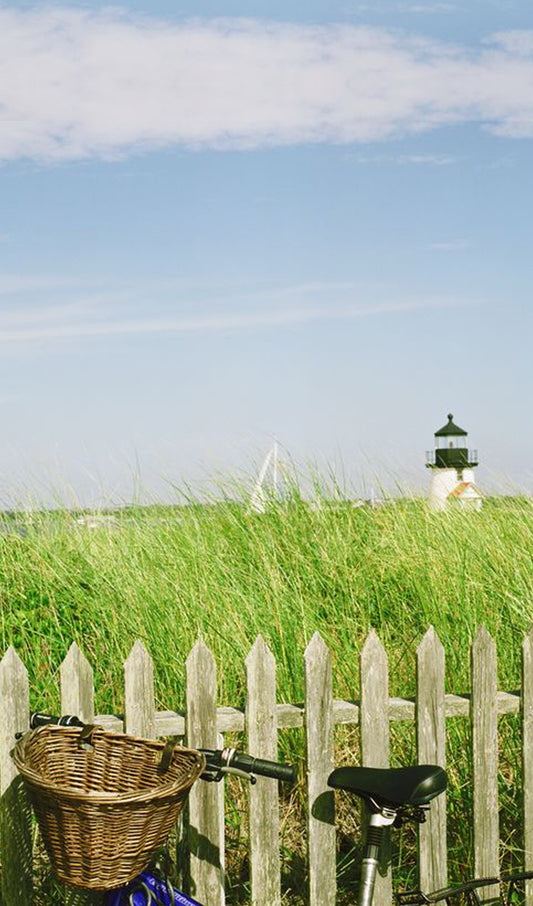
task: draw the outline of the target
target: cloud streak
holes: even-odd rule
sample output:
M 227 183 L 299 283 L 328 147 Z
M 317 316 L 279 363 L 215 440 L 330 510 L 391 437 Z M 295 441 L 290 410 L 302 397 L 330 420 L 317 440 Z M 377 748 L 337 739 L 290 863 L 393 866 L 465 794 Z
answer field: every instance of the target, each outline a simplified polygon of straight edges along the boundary
M 216 312 L 212 311 L 201 315 L 179 316 L 168 314 L 151 317 L 109 317 L 102 319 L 87 317 L 87 311 L 76 303 L 62 306 L 50 305 L 37 310 L 33 307 L 26 311 L 5 311 L 0 313 L 0 344 L 21 343 L 130 335 L 137 335 L 203 332 L 232 332 L 246 330 L 286 328 L 322 321 L 348 321 L 364 317 L 389 314 L 397 314 L 465 305 L 464 300 L 445 297 L 424 297 L 391 302 L 384 301 L 349 304 L 304 304 L 266 307 L 264 303 L 250 310 Z
M 114 9 L 94 12 L 64 8 L 23 11 L 3 6 L 0 10 L 0 161 L 28 158 L 49 162 L 96 157 L 110 159 L 140 152 L 171 147 L 226 149 L 247 149 L 315 142 L 348 143 L 379 141 L 455 124 L 476 123 L 502 136 L 533 137 L 533 40 L 531 31 L 501 32 L 477 48 L 460 47 L 385 29 L 348 26 L 306 26 L 248 20 L 197 20 L 178 24 L 154 18 L 134 18 Z

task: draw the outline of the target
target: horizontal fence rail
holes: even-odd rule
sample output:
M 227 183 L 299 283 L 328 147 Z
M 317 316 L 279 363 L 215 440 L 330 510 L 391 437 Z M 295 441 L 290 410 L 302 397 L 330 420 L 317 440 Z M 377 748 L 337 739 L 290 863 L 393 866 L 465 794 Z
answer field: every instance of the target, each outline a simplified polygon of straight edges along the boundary
M 155 710 L 153 661 L 143 644 L 137 640 L 124 665 L 124 714 L 94 714 L 93 668 L 74 642 L 60 668 L 61 710 L 88 722 L 150 738 L 175 734 L 193 747 L 220 748 L 227 732 L 245 732 L 249 751 L 260 758 L 277 759 L 278 732 L 286 728 L 304 728 L 306 742 L 308 906 L 335 906 L 336 848 L 334 796 L 326 781 L 334 765 L 334 731 L 337 724 L 358 724 L 362 765 L 381 768 L 389 765 L 389 727 L 391 721 L 415 721 L 418 763 L 446 764 L 445 726 L 448 718 L 468 718 L 471 725 L 473 810 L 474 873 L 479 876 L 499 877 L 498 776 L 498 715 L 520 714 L 522 731 L 522 836 L 525 870 L 533 870 L 533 629 L 523 641 L 522 689 L 512 692 L 498 691 L 495 643 L 484 626 L 479 629 L 471 648 L 471 695 L 446 694 L 444 648 L 431 626 L 416 650 L 416 695 L 413 699 L 389 697 L 387 655 L 375 631 L 370 632 L 360 652 L 360 701 L 333 699 L 332 656 L 320 635 L 315 633 L 304 654 L 305 700 L 297 704 L 277 703 L 275 658 L 262 637 L 257 638 L 246 659 L 247 697 L 245 709 L 218 706 L 216 666 L 212 654 L 200 638 L 186 660 L 186 699 L 183 711 Z M 11 647 L 0 661 L 0 823 L 2 904 L 9 906 L 32 902 L 33 852 L 31 816 L 25 794 L 10 755 L 16 733 L 29 729 L 29 680 L 25 666 Z M 191 894 L 207 906 L 225 906 L 224 785 L 197 782 L 190 793 L 187 825 L 183 830 L 190 854 L 189 874 Z M 249 798 L 249 856 L 252 903 L 256 906 L 281 906 L 279 807 L 277 784 L 260 777 Z M 446 798 L 444 794 L 432 802 L 427 824 L 420 826 L 418 856 L 419 885 L 426 891 L 447 885 Z M 390 872 L 384 871 L 377 886 L 375 906 L 389 906 L 392 888 Z M 85 902 L 83 895 L 68 894 L 68 903 Z M 527 889 L 528 906 L 533 906 L 533 890 Z

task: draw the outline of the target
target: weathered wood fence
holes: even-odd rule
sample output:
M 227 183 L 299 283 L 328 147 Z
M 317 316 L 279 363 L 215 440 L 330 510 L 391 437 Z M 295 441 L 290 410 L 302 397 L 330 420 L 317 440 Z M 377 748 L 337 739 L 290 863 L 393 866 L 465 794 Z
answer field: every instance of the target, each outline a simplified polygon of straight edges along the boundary
M 74 643 L 60 669 L 62 713 L 78 714 L 83 720 L 152 738 L 176 733 L 194 747 L 219 748 L 225 732 L 246 732 L 248 751 L 260 757 L 276 760 L 278 731 L 302 726 L 306 733 L 308 806 L 307 837 L 310 906 L 334 906 L 336 894 L 335 800 L 326 780 L 334 765 L 334 729 L 336 724 L 359 724 L 362 765 L 388 767 L 390 720 L 415 720 L 418 762 L 446 765 L 445 720 L 454 716 L 471 719 L 472 758 L 474 870 L 477 876 L 499 875 L 498 781 L 498 715 L 521 713 L 523 756 L 522 780 L 524 868 L 533 869 L 533 629 L 524 640 L 522 686 L 520 692 L 498 692 L 495 643 L 483 626 L 478 632 L 471 649 L 471 695 L 445 694 L 444 649 L 431 627 L 416 650 L 417 693 L 415 699 L 389 698 L 387 656 L 375 631 L 370 632 L 360 654 L 360 701 L 333 699 L 331 654 L 317 632 L 304 652 L 305 702 L 298 705 L 277 703 L 274 656 L 259 636 L 246 659 L 248 693 L 245 711 L 217 705 L 216 667 L 211 653 L 200 639 L 186 661 L 186 711 L 155 711 L 153 662 L 141 642 L 136 642 L 124 666 L 125 688 L 124 717 L 94 714 L 93 669 Z M 16 732 L 28 729 L 29 685 L 26 668 L 11 647 L 0 662 L 0 756 L 2 903 L 6 906 L 32 903 L 32 846 L 30 814 L 10 754 Z M 224 906 L 224 786 L 198 782 L 190 793 L 188 830 L 191 888 L 194 897 L 209 906 Z M 279 906 L 281 900 L 278 784 L 262 778 L 250 789 L 249 848 L 253 906 Z M 419 829 L 419 885 L 426 890 L 445 886 L 447 879 L 446 804 L 444 794 L 432 803 L 428 822 Z M 391 874 L 380 877 L 375 906 L 386 906 L 391 900 Z

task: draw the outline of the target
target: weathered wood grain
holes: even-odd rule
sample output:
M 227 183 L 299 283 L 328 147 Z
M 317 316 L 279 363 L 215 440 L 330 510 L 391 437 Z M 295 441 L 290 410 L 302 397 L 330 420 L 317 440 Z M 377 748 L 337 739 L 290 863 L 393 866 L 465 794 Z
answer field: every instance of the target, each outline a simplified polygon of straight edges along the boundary
M 445 748 L 445 694 L 444 649 L 434 629 L 430 626 L 416 651 L 417 681 L 416 713 L 417 755 L 419 764 L 435 764 L 445 768 L 446 763 Z M 445 792 L 432 801 L 426 824 L 419 826 L 419 882 L 421 890 L 427 892 L 445 887 L 447 883 L 446 799 Z
M 91 724 L 94 720 L 94 695 L 93 672 L 92 668 L 77 644 L 73 642 L 70 647 L 69 651 L 60 668 L 61 702 L 61 713 L 78 716 L 80 720 Z M 98 895 L 89 891 L 85 892 L 65 887 L 65 903 L 69 906 L 87 906 L 98 903 Z
M 366 639 L 361 652 L 360 667 L 361 700 L 360 709 L 361 756 L 363 766 L 383 768 L 389 767 L 389 751 L 390 745 L 388 663 L 387 656 L 375 630 L 371 630 Z M 390 868 L 390 830 L 387 829 L 384 836 L 381 861 L 374 894 L 374 906 L 390 906 L 392 899 L 392 882 Z
M 189 795 L 189 815 L 188 838 L 190 855 L 189 870 L 191 893 L 195 899 L 210 906 L 224 906 L 224 883 L 223 854 L 224 850 L 223 819 L 221 815 L 221 796 L 218 784 L 197 781 Z M 218 740 L 216 698 L 217 694 L 216 669 L 212 654 L 200 638 L 186 660 L 186 695 L 187 701 L 186 724 L 187 744 L 194 748 L 217 748 Z
M 18 906 L 22 903 L 31 903 L 33 894 L 33 860 L 31 830 L 31 808 L 26 796 L 22 780 L 10 756 L 16 741 L 15 734 L 29 729 L 29 685 L 27 671 L 15 651 L 10 647 L 0 663 L 0 834 L 2 869 L 1 877 L 2 891 L 2 903 L 6 906 Z
M 529 871 L 533 870 L 533 714 L 533 626 L 523 641 L 522 652 L 522 697 L 521 701 L 522 723 L 522 773 L 523 795 L 523 834 L 524 856 L 524 870 Z M 533 906 L 533 881 L 527 881 L 525 887 L 526 906 Z
M 126 733 L 147 738 L 156 738 L 154 683 L 154 672 L 152 659 L 142 642 L 137 640 L 124 664 L 125 698 L 125 721 Z
M 320 635 L 316 631 L 304 654 L 306 699 L 305 706 L 305 720 L 307 764 L 308 824 L 309 906 L 334 906 L 336 897 L 336 845 L 334 792 L 328 787 L 327 780 L 334 766 L 334 732 L 331 655 Z
M 495 643 L 483 625 L 477 633 L 472 646 L 472 689 L 471 712 L 472 737 L 474 864 L 475 875 L 479 877 L 499 877 L 499 826 L 497 781 L 498 761 L 497 716 L 497 664 Z M 483 889 L 484 902 L 490 902 L 499 896 L 498 885 Z
M 279 906 L 281 900 L 278 784 L 270 779 L 258 776 L 256 785 L 250 787 L 249 804 L 251 899 L 253 906 Z M 246 659 L 247 681 L 246 728 L 248 752 L 256 757 L 277 761 L 276 665 L 274 657 L 262 637 L 258 636 Z

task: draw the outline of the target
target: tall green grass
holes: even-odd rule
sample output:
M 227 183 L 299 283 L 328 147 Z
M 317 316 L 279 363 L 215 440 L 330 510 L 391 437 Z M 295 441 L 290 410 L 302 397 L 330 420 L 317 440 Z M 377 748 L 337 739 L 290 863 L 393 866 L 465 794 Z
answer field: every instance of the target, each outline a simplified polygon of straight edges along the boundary
M 303 693 L 302 652 L 316 629 L 332 648 L 337 695 L 352 695 L 357 689 L 358 651 L 370 627 L 375 627 L 388 650 L 394 694 L 409 694 L 414 690 L 413 649 L 430 623 L 435 627 L 446 649 L 449 691 L 465 691 L 468 681 L 468 646 L 481 622 L 493 633 L 502 655 L 500 672 L 502 688 L 518 683 L 521 639 L 533 622 L 533 505 L 530 499 L 492 499 L 480 513 L 429 513 L 423 500 L 401 500 L 376 509 L 339 506 L 312 510 L 296 496 L 288 505 L 272 506 L 267 513 L 250 515 L 237 503 L 123 510 L 117 515 L 117 528 L 88 529 L 67 512 L 33 514 L 26 516 L 27 537 L 7 533 L 0 537 L 0 647 L 13 644 L 29 668 L 34 702 L 42 706 L 57 705 L 56 672 L 72 641 L 77 641 L 95 666 L 98 709 L 122 707 L 122 664 L 135 637 L 143 638 L 155 660 L 158 703 L 172 708 L 183 703 L 184 660 L 200 633 L 218 661 L 221 703 L 243 703 L 243 662 L 257 633 L 262 633 L 276 656 L 281 699 L 298 701 Z
M 522 638 L 533 622 L 533 504 L 529 498 L 496 498 L 487 500 L 481 512 L 430 513 L 423 500 L 401 499 L 375 509 L 340 503 L 310 509 L 295 488 L 288 502 L 271 505 L 265 515 L 249 514 L 243 505 L 229 500 L 175 507 L 133 507 L 117 513 L 117 527 L 90 529 L 77 523 L 75 514 L 64 511 L 18 515 L 28 534 L 6 533 L 0 537 L 0 653 L 13 644 L 29 669 L 33 706 L 58 709 L 58 667 L 75 639 L 94 665 L 97 711 L 123 711 L 122 665 L 135 638 L 143 639 L 155 661 L 157 707 L 182 708 L 184 701 L 185 659 L 200 634 L 217 659 L 221 704 L 244 704 L 244 660 L 258 632 L 268 641 L 278 664 L 279 701 L 303 700 L 303 651 L 316 629 L 333 651 L 335 696 L 358 697 L 358 653 L 370 627 L 376 628 L 389 654 L 391 694 L 410 695 L 414 692 L 414 651 L 428 625 L 433 624 L 446 650 L 447 692 L 469 691 L 469 645 L 482 622 L 496 639 L 500 660 L 499 688 L 511 690 L 519 685 Z M 467 721 L 451 731 L 450 768 L 457 791 L 450 797 L 450 818 L 459 835 L 451 854 L 459 867 L 468 863 L 471 842 L 465 829 L 469 798 L 464 740 Z M 512 862 L 520 844 L 515 828 L 518 804 L 517 733 L 511 722 L 502 729 L 513 742 L 503 753 L 501 786 L 507 858 Z M 396 726 L 394 760 L 406 763 L 415 755 L 413 727 Z M 356 734 L 339 732 L 339 758 L 357 757 Z M 284 755 L 302 756 L 302 734 L 291 733 L 281 739 Z M 298 801 L 292 803 L 301 820 Z

